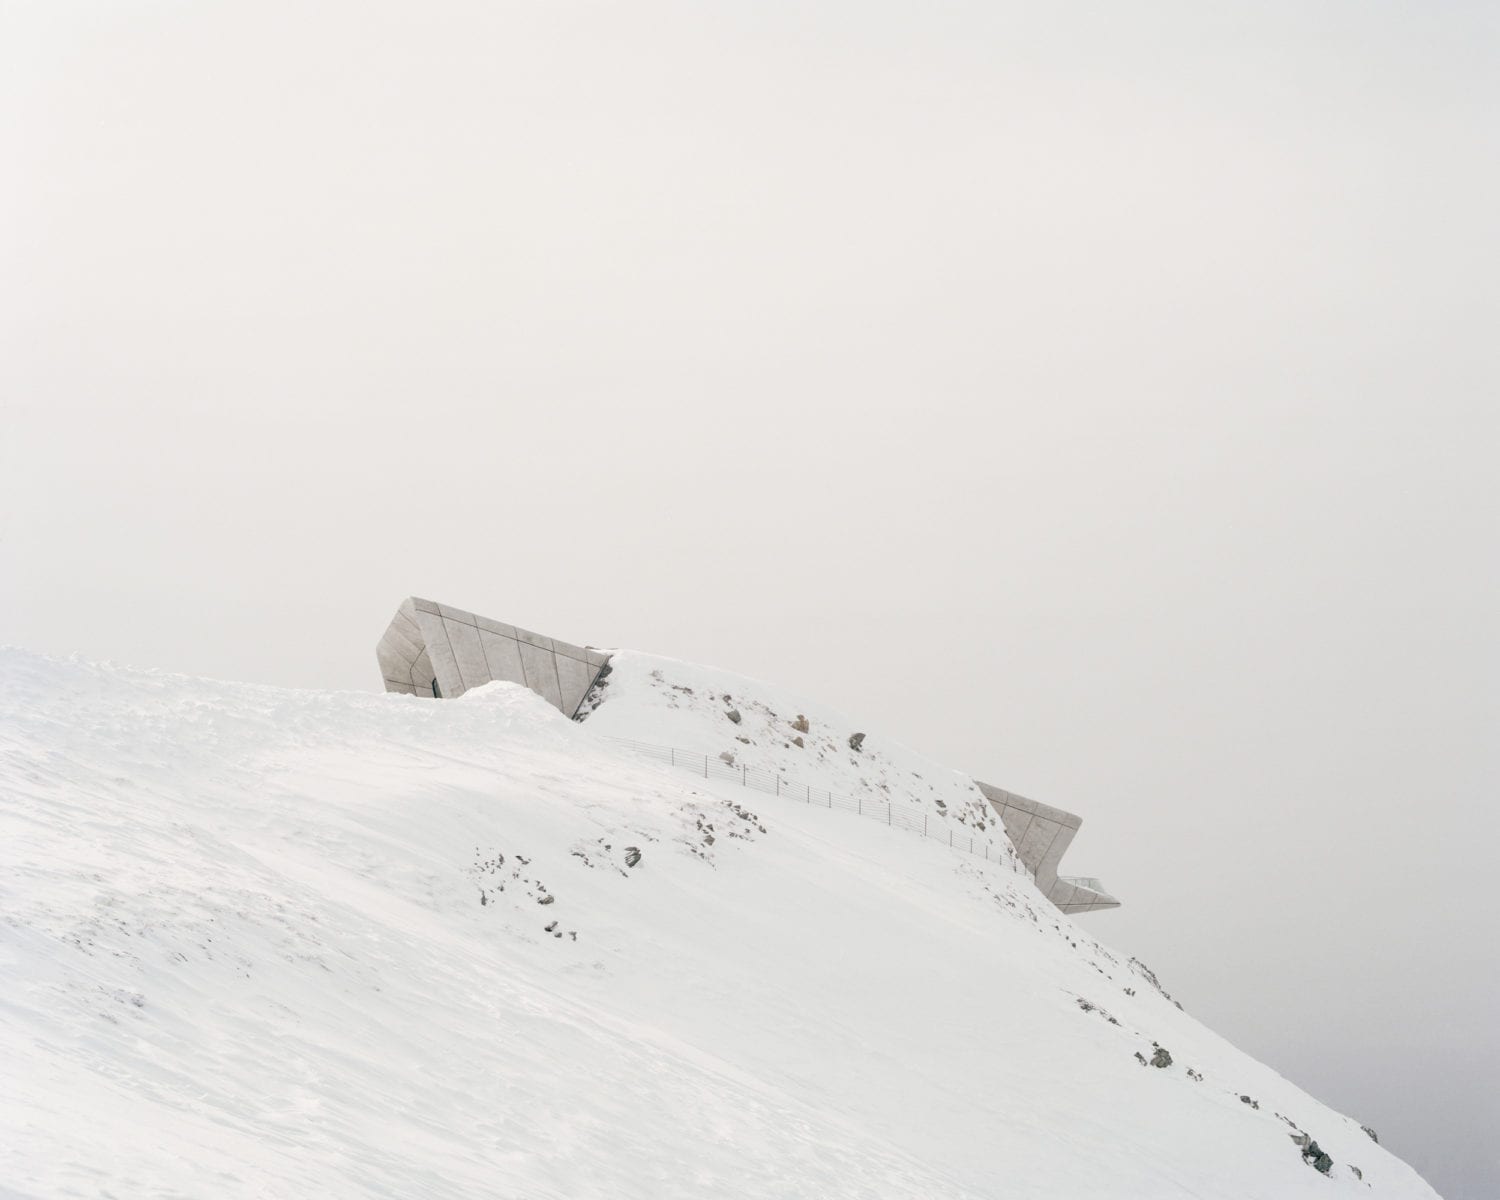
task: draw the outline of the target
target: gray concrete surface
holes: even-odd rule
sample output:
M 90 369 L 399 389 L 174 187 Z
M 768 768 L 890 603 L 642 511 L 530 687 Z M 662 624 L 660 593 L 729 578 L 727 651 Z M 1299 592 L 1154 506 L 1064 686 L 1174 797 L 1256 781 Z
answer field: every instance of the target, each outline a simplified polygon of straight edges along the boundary
M 1118 907 L 1120 902 L 1104 890 L 1097 878 L 1061 876 L 1057 873 L 1061 858 L 1082 823 L 1079 816 L 977 780 L 977 785 L 1000 817 L 1006 831 L 1024 865 L 1034 874 L 1038 887 L 1048 899 L 1062 911 L 1072 913 Z
M 387 692 L 453 698 L 484 683 L 501 680 L 525 685 L 571 718 L 609 658 L 606 652 L 578 646 L 414 596 L 403 601 L 377 646 L 377 658 Z

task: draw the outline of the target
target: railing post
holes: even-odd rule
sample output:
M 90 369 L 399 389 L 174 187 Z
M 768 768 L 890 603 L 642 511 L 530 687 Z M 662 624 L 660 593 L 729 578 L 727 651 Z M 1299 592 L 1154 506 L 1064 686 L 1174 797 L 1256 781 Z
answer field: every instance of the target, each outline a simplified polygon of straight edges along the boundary
M 704 776 L 706 780 L 708 777 L 708 757 L 706 753 L 704 755 Z
M 953 834 L 951 828 L 949 833 L 950 849 L 953 844 Z
M 675 768 L 675 748 L 669 748 L 669 752 L 671 757 L 671 765 Z
M 891 804 L 888 800 L 887 805 L 888 826 L 892 825 L 892 819 Z
M 924 838 L 928 833 L 928 818 L 927 814 L 924 814 L 924 821 L 923 830 Z
M 857 811 L 859 815 L 862 815 L 862 797 L 858 797 L 857 800 L 858 807 Z

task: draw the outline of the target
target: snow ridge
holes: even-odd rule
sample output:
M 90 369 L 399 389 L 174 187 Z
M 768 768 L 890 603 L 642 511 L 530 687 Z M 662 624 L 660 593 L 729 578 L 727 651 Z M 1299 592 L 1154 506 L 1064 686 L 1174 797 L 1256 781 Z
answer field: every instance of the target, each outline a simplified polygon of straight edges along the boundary
M 767 685 L 701 686 L 658 664 L 617 667 L 608 696 L 580 726 L 520 687 L 496 684 L 449 703 L 396 695 L 308 692 L 208 681 L 0 650 L 0 1178 L 11 1195 L 438 1197 L 1228 1197 L 1433 1196 L 1431 1189 L 1360 1129 L 1198 1025 L 1125 960 L 1047 904 L 1025 876 L 871 822 L 665 772 L 622 755 L 595 732 L 733 751 L 765 765 L 797 762 L 841 791 L 886 786 L 902 802 L 967 811 L 956 773 Z M 789 746 L 783 728 L 800 714 L 827 737 Z M 696 690 L 672 708 L 650 671 Z M 851 766 L 847 736 L 868 733 Z M 726 692 L 742 721 L 721 715 Z

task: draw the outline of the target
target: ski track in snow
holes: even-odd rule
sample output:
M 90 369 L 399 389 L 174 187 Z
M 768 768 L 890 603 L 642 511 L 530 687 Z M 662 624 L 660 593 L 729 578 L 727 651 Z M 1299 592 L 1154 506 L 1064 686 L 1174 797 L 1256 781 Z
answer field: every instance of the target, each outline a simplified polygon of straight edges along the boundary
M 569 722 L 523 688 L 496 683 L 453 702 L 222 683 L 3 650 L 0 673 L 0 1194 L 30 1197 L 947 1197 L 1432 1197 L 1432 1190 L 1358 1128 L 1206 1030 L 1091 934 L 1109 918 L 1063 918 L 1011 864 L 983 862 L 897 829 L 639 763 L 599 734 L 698 748 L 839 792 L 920 805 L 1009 854 L 1008 842 L 968 779 L 834 713 L 738 675 L 622 652 L 585 722 Z M 1326 1178 L 1305 1163 L 1289 1134 L 1305 1129 L 1335 1161 Z M 1170 1068 L 1143 1067 L 1156 1042 L 1172 1053 Z

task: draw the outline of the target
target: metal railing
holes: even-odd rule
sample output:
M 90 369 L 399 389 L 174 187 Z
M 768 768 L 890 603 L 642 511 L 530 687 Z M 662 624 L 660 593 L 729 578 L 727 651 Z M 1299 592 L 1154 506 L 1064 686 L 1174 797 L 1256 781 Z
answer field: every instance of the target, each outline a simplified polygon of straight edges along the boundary
M 917 807 L 883 799 L 844 796 L 765 769 L 732 763 L 704 752 L 642 742 L 600 734 L 602 739 L 650 760 L 690 772 L 704 779 L 733 782 L 749 789 L 814 806 L 851 812 L 946 844 L 953 849 L 1006 866 L 1019 873 L 1026 873 L 1013 851 L 992 850 L 989 837 L 976 837 L 964 823 L 941 815 L 936 816 Z

